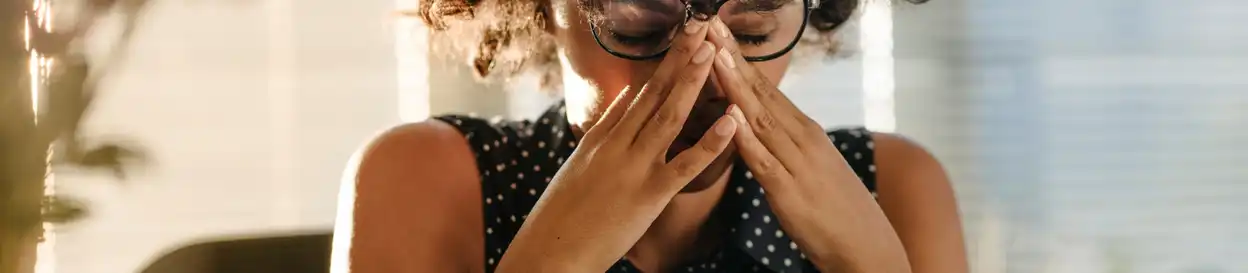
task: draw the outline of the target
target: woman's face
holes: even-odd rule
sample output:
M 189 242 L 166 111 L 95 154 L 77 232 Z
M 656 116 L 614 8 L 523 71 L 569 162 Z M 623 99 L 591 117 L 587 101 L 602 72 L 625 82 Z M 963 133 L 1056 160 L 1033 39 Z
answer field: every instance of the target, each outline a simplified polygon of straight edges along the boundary
M 606 51 L 599 41 L 618 52 L 648 55 L 647 48 L 662 47 L 664 38 L 653 39 L 629 37 L 664 37 L 668 28 L 682 24 L 685 7 L 680 0 L 552 0 L 552 30 L 558 42 L 563 69 L 563 83 L 570 121 L 588 130 L 619 92 L 627 88 L 640 87 L 653 77 L 662 76 L 653 74 L 662 58 L 639 61 L 618 57 Z M 787 45 L 797 35 L 799 27 L 792 22 L 801 20 L 804 10 L 801 0 L 782 0 L 795 2 L 776 6 L 776 0 L 745 0 L 756 2 L 774 2 L 767 12 L 744 12 L 734 0 L 724 6 L 717 14 L 733 31 L 745 53 L 753 46 L 759 52 L 776 52 L 778 45 Z M 713 78 L 708 79 L 683 131 L 669 150 L 669 157 L 695 143 L 711 124 L 724 113 L 729 103 Z M 687 187 L 685 191 L 696 191 L 710 186 L 722 176 L 730 165 L 735 150 L 731 147 Z M 771 60 L 750 63 L 773 83 L 779 83 L 789 66 L 790 53 Z M 643 9 L 636 8 L 646 2 L 651 6 Z M 590 25 L 596 26 L 598 41 Z M 603 23 L 603 18 L 609 18 L 610 23 Z

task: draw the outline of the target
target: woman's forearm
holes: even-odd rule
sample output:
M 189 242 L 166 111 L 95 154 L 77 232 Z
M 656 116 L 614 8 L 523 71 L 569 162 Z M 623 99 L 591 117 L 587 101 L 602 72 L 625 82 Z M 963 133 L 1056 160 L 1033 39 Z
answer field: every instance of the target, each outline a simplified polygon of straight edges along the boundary
M 637 241 L 666 205 L 664 198 L 640 198 L 630 201 L 631 206 L 615 206 L 615 214 L 604 214 L 589 207 L 575 204 L 589 201 L 562 195 L 551 195 L 544 205 L 540 203 L 526 220 L 500 261 L 496 271 L 501 273 L 518 272 L 604 272 L 620 259 Z M 618 215 L 626 215 L 631 217 L 614 217 Z
M 621 255 L 612 255 L 610 249 L 616 249 L 620 246 L 612 246 L 612 238 L 593 238 L 594 234 L 587 232 L 573 223 L 565 223 L 560 227 L 551 223 L 545 223 L 535 217 L 530 217 L 523 228 L 516 236 L 499 263 L 496 272 L 504 273 L 515 272 L 550 272 L 554 273 L 571 272 L 589 272 L 602 271 L 610 266 Z
M 542 230 L 534 229 L 519 233 L 499 262 L 496 272 L 503 273 L 528 272 L 550 272 L 554 273 L 575 272 L 601 272 L 609 268 L 622 254 L 611 254 L 611 250 L 619 246 L 606 246 L 614 243 L 608 238 L 592 238 L 583 233 L 579 235 L 576 226 L 567 226 L 558 231 L 549 229 Z M 594 241 L 600 242 L 594 245 Z
M 511 248 L 502 258 L 495 272 L 502 273 L 527 272 L 552 272 L 556 273 L 571 272 L 592 272 L 592 262 L 587 262 L 588 259 L 579 259 L 575 257 L 569 257 L 557 250 L 549 251 L 545 251 L 523 248 Z

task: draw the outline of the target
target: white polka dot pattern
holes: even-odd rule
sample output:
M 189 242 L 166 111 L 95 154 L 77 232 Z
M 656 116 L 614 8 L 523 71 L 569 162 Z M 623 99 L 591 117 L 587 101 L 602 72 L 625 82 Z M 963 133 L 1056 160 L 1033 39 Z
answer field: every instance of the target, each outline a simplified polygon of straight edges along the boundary
M 486 272 L 492 272 L 518 230 L 554 175 L 577 146 L 560 103 L 551 108 L 536 123 L 528 121 L 485 120 L 461 115 L 440 116 L 436 118 L 454 126 L 464 134 L 473 149 L 482 181 L 483 208 Z M 764 195 L 764 191 L 742 161 L 737 163 L 731 173 L 728 188 L 717 210 L 717 216 L 729 231 L 724 238 L 726 247 L 716 250 L 709 257 L 682 266 L 684 272 L 818 272 L 800 251 L 800 246 L 793 242 L 780 227 Z M 869 191 L 874 192 L 875 168 L 870 133 L 861 128 L 830 131 L 829 137 Z M 622 258 L 607 272 L 640 272 L 628 261 Z

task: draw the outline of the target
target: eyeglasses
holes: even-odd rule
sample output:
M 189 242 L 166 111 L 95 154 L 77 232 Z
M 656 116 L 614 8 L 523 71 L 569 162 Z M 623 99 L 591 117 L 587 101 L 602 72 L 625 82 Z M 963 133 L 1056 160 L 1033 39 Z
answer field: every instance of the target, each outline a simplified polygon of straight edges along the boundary
M 681 26 L 691 19 L 705 20 L 717 15 L 728 27 L 739 44 L 741 54 L 750 62 L 768 61 L 784 55 L 795 47 L 805 28 L 811 11 L 819 7 L 820 0 L 592 0 L 586 7 L 591 10 L 590 29 L 597 43 L 607 52 L 618 57 L 631 60 L 647 60 L 659 58 L 666 54 Z

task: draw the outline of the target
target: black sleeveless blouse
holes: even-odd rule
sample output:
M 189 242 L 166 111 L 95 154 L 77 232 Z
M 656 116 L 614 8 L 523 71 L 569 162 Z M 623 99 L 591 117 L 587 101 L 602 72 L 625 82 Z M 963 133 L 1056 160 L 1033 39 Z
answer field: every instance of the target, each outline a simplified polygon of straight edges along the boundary
M 466 137 L 475 155 L 482 182 L 485 228 L 485 255 L 486 272 L 492 272 L 536 202 L 560 167 L 578 145 L 566 117 L 563 102 L 553 106 L 535 121 L 519 121 L 487 120 L 461 115 L 445 115 L 434 118 L 454 126 Z M 729 227 L 720 245 L 724 246 L 706 259 L 682 265 L 681 272 L 818 272 L 798 247 L 780 227 L 764 196 L 764 191 L 742 162 L 737 162 L 732 169 L 726 190 L 712 217 L 717 217 Z M 873 143 L 868 132 L 861 127 L 829 131 L 828 135 L 870 192 L 875 193 L 875 168 L 873 158 Z M 641 272 L 625 259 L 621 258 L 608 272 Z

